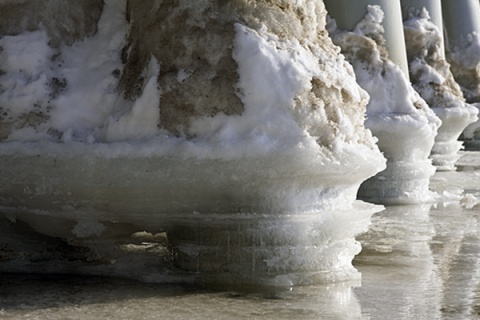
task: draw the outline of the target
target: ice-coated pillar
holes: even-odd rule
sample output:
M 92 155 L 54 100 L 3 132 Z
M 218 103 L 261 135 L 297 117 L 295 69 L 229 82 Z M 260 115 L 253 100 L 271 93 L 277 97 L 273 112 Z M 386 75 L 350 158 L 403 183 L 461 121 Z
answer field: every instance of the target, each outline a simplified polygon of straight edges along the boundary
M 399 40 L 404 38 L 403 32 L 400 0 L 358 0 L 354 1 L 344 0 L 324 0 L 325 5 L 330 16 L 336 20 L 338 28 L 344 30 L 353 30 L 356 24 L 361 21 L 367 12 L 367 5 L 378 5 L 383 11 L 385 17 L 382 24 L 385 31 L 384 35 L 389 56 L 392 61 L 397 64 L 408 77 L 408 65 L 406 55 L 405 43 Z
M 442 0 L 443 17 L 445 26 L 446 42 L 446 53 L 447 59 L 451 66 L 455 79 L 460 85 L 465 97 L 468 102 L 473 104 L 480 109 L 480 3 L 476 0 L 465 0 L 461 1 L 447 0 Z M 463 133 L 463 137 L 467 146 L 479 140 L 480 132 L 480 124 L 478 121 L 469 125 Z
M 440 0 L 423 0 L 419 1 L 407 0 L 402 0 L 402 7 L 404 19 L 404 29 L 410 75 L 410 79 L 414 88 L 428 104 L 429 106 L 442 121 L 438 131 L 430 157 L 437 170 L 455 170 L 455 163 L 459 157 L 458 151 L 462 146 L 462 142 L 457 141 L 463 130 L 471 123 L 476 121 L 478 110 L 473 106 L 466 103 L 461 89 L 455 80 L 445 56 L 443 34 L 442 8 Z
M 429 179 L 435 170 L 428 158 L 440 121 L 420 96 L 414 90 L 408 78 L 408 73 L 401 11 L 400 2 L 363 1 L 357 2 L 363 4 L 360 8 L 354 5 L 343 9 L 357 12 L 366 8 L 366 13 L 361 21 L 344 16 L 337 3 L 326 1 L 330 16 L 341 23 L 329 23 L 328 30 L 335 44 L 339 46 L 348 61 L 352 64 L 358 83 L 370 96 L 365 124 L 378 139 L 378 146 L 387 159 L 387 169 L 362 184 L 359 190 L 359 197 L 371 201 L 385 203 L 426 202 L 431 196 L 428 190 Z M 393 42 L 401 47 L 393 50 L 393 55 L 402 56 L 406 60 L 402 70 L 399 64 L 393 61 L 387 44 Z M 341 27 L 344 20 L 354 23 L 351 25 Z M 384 25 L 391 25 L 390 34 Z M 391 35 L 394 29 L 396 35 Z M 328 3 L 332 3 L 331 8 Z
M 456 79 L 462 87 L 467 101 L 473 103 L 480 102 L 480 5 L 479 1 L 475 0 L 454 1 L 452 0 L 442 0 L 442 5 L 445 28 L 447 57 L 452 65 L 452 70 Z
M 443 26 L 442 7 L 441 0 L 401 0 L 402 9 L 404 12 L 404 18 L 406 11 L 410 9 L 414 9 L 421 10 L 424 8 L 429 12 L 430 19 L 440 32 L 441 40 L 440 45 L 441 50 L 439 51 L 444 57 L 444 51 L 445 49 L 443 37 Z

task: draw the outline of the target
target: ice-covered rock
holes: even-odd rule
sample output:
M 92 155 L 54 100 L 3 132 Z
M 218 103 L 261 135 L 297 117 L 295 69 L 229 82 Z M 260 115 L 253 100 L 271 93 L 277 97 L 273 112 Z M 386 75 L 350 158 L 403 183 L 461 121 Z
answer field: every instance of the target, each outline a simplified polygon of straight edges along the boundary
M 88 10 L 69 15 L 77 4 L 65 9 L 64 23 L 42 22 L 49 19 L 58 20 L 57 11 L 47 9 L 59 0 L 38 1 L 35 6 L 19 0 L 0 3 L 0 12 L 7 7 L 13 16 L 36 16 L 39 22 L 9 31 L 9 20 L 2 21 L 0 64 L 2 85 L 0 106 L 6 117 L 1 121 L 0 164 L 0 211 L 11 221 L 22 221 L 41 234 L 64 239 L 71 245 L 89 247 L 85 260 L 108 261 L 108 273 L 117 268 L 123 276 L 128 249 L 120 250 L 113 239 L 126 239 L 139 232 L 166 233 L 170 255 L 177 268 L 202 275 L 207 281 L 246 282 L 285 285 L 351 277 L 355 272 L 350 262 L 360 247 L 353 237 L 368 225 L 369 217 L 379 207 L 355 202 L 356 194 L 361 182 L 385 168 L 385 162 L 369 130 L 363 126 L 368 95 L 357 85 L 352 69 L 331 41 L 325 29 L 325 10 L 322 2 L 257 0 L 253 3 L 241 1 L 105 1 L 101 15 L 94 20 Z M 70 25 L 76 19 L 87 22 L 79 32 Z

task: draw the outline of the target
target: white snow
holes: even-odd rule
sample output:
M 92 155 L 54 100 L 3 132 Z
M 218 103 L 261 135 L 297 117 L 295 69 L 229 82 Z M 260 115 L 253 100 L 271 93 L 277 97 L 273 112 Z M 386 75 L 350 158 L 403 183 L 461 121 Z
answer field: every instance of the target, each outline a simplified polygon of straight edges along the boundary
M 125 0 L 118 1 L 106 1 L 103 13 L 98 24 L 98 31 L 94 36 L 75 43 L 71 46 L 64 46 L 59 49 L 61 62 L 57 70 L 60 77 L 65 78 L 67 85 L 66 91 L 54 101 L 55 107 L 52 111 L 52 119 L 45 125 L 61 132 L 72 128 L 76 140 L 85 141 L 88 135 L 92 135 L 97 138 L 94 129 L 101 126 L 119 106 L 123 106 L 123 101 L 118 96 L 116 89 L 118 78 L 115 73 L 120 74 L 123 68 L 120 53 L 126 41 L 127 25 L 125 19 Z
M 156 59 L 152 58 L 147 71 L 146 82 L 142 95 L 136 100 L 130 110 L 116 119 L 111 116 L 107 121 L 103 129 L 106 142 L 130 139 L 138 139 L 151 137 L 156 135 L 159 132 L 158 125 L 160 118 L 160 114 L 158 110 L 158 106 L 160 101 L 160 94 L 158 89 L 157 80 L 159 69 L 159 65 Z
M 2 106 L 3 116 L 14 119 L 18 117 L 22 114 L 37 109 L 42 109 L 41 105 L 45 103 L 48 98 L 46 91 L 49 75 L 47 69 L 50 64 L 49 58 L 53 50 L 47 45 L 48 37 L 44 31 L 27 32 L 20 37 L 16 36 L 5 36 L 0 39 L 0 58 L 2 62 L 1 69 L 4 73 L 1 77 L 1 88 L 0 105 Z

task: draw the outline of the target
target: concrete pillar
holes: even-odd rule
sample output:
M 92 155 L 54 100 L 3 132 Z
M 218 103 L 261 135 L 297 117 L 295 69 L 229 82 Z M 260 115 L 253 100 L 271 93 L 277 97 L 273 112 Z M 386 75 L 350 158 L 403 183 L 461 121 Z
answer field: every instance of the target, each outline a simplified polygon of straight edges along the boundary
M 382 23 L 385 30 L 385 34 L 386 46 L 389 54 L 389 58 L 400 67 L 408 79 L 408 65 L 405 46 L 403 28 L 400 0 L 357 0 L 353 1 L 349 0 L 324 0 L 325 5 L 330 16 L 336 20 L 338 28 L 345 30 L 353 30 L 355 26 L 364 16 L 367 12 L 367 5 L 379 5 L 384 12 L 384 19 Z
M 463 49 L 467 45 L 469 44 L 467 37 L 474 32 L 480 35 L 480 2 L 477 0 L 442 0 L 442 6 L 444 22 L 445 23 L 446 39 L 447 44 L 451 50 L 455 51 Z
M 443 36 L 443 23 L 442 8 L 442 4 L 441 0 L 401 0 L 401 4 L 405 14 L 407 13 L 408 9 L 413 8 L 421 10 L 424 8 L 427 10 L 430 16 L 431 20 L 439 30 L 442 37 L 441 47 L 441 51 L 444 56 L 445 50 L 445 46 Z

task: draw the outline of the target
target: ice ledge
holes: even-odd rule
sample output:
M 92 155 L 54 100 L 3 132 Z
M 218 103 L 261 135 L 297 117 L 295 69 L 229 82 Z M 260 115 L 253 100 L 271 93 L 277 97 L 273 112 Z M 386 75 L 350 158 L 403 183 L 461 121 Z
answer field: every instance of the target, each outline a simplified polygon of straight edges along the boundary
M 0 147 L 0 175 L 5 183 L 0 185 L 0 199 L 4 207 L 23 208 L 19 211 L 34 211 L 43 210 L 76 220 L 82 211 L 92 215 L 107 215 L 109 220 L 132 220 L 135 216 L 199 212 L 214 213 L 258 212 L 267 213 L 293 213 L 333 207 L 346 207 L 355 199 L 355 192 L 361 182 L 376 173 L 385 164 L 376 152 L 365 147 L 354 146 L 349 150 L 348 145 L 335 156 L 322 154 L 319 150 L 313 151 L 300 144 L 291 149 L 265 151 L 256 155 L 209 158 L 203 153 L 195 156 L 195 151 L 182 143 L 160 151 L 154 148 L 155 143 L 133 145 L 126 143 L 111 144 L 55 143 L 38 142 L 34 143 L 3 143 Z
M 23 221 L 40 234 L 63 239 L 72 246 L 89 248 L 87 260 L 109 261 L 107 269 L 124 268 L 120 262 L 118 266 L 111 266 L 112 261 L 122 260 L 129 255 L 115 246 L 115 241 L 140 232 L 165 233 L 168 240 L 166 259 L 172 259 L 173 269 L 167 272 L 178 272 L 195 277 L 201 282 L 255 283 L 269 285 L 288 285 L 337 280 L 358 277 L 350 262 L 360 249 L 354 237 L 368 226 L 370 216 L 382 207 L 354 202 L 359 184 L 385 165 L 376 151 L 357 146 L 346 146 L 330 156 L 300 145 L 289 150 L 271 150 L 255 155 L 230 158 L 204 158 L 181 152 L 186 146 L 177 145 L 168 151 L 159 151 L 138 143 L 127 148 L 128 143 L 92 144 L 71 142 L 63 144 L 39 142 L 35 143 L 2 143 L 0 147 L 0 175 L 5 183 L 0 184 L 0 212 L 12 221 Z

